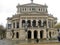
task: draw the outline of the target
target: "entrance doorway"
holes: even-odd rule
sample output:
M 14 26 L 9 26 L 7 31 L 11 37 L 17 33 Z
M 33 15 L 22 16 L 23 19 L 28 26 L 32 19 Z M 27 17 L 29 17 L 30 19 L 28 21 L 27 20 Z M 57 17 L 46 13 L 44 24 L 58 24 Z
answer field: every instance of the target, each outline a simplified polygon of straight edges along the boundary
M 31 39 L 31 31 L 28 31 L 28 39 Z
M 19 34 L 20 33 L 16 32 L 16 38 L 19 38 Z
M 51 32 L 49 32 L 49 36 L 51 39 Z
M 34 39 L 37 39 L 37 31 L 35 29 L 34 34 Z
M 42 40 L 43 36 L 43 30 L 41 30 L 40 33 L 40 37 Z

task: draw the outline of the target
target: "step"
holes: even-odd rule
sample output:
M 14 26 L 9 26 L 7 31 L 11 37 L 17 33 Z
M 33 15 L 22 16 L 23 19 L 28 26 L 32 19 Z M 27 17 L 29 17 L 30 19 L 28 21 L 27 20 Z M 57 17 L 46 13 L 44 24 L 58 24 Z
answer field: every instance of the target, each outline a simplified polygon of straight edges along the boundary
M 39 43 L 26 43 L 14 44 L 17 45 L 60 45 L 60 42 L 43 42 Z

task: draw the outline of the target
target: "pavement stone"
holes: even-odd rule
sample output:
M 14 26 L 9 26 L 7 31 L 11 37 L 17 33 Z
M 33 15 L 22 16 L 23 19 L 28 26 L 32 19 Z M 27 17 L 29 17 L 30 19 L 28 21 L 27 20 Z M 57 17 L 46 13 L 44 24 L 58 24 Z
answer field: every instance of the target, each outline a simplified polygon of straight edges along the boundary
M 60 41 L 59 43 L 58 40 L 45 40 L 41 41 L 41 39 L 38 44 L 36 41 L 33 40 L 31 41 L 27 41 L 21 40 L 23 41 L 17 40 L 0 40 L 0 45 L 60 45 Z

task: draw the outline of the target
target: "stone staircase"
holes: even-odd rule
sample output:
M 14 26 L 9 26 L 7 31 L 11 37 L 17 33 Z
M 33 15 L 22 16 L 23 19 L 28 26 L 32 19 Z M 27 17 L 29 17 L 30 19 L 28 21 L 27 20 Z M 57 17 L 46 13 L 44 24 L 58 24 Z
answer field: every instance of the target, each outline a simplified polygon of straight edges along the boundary
M 43 42 L 39 43 L 28 43 L 16 44 L 14 45 L 60 45 L 60 42 Z
M 31 40 L 27 41 L 23 40 L 15 40 L 17 41 L 13 41 L 13 45 L 60 45 L 60 41 L 59 43 L 58 40 L 39 40 L 38 44 L 36 41 L 37 40 Z

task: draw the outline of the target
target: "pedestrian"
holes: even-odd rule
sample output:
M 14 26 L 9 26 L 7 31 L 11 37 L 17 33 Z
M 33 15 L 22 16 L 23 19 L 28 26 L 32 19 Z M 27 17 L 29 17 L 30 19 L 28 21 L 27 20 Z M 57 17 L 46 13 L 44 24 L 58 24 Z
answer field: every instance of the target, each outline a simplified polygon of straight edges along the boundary
M 39 41 L 38 37 L 36 40 L 37 44 Z

